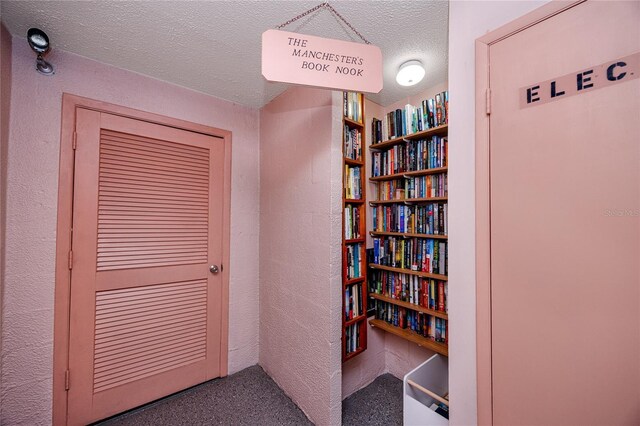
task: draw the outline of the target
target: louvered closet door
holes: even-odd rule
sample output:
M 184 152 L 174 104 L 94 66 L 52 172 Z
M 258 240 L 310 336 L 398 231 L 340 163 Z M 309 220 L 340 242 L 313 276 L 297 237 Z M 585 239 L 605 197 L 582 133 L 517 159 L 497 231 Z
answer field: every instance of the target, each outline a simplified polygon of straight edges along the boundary
M 221 274 L 210 274 L 209 264 L 220 264 L 222 256 L 222 225 L 224 144 L 222 139 L 98 112 L 80 109 L 77 118 L 77 144 L 75 164 L 73 230 L 72 238 L 73 262 L 71 286 L 69 424 L 84 424 L 110 416 L 204 381 L 219 376 L 221 321 Z

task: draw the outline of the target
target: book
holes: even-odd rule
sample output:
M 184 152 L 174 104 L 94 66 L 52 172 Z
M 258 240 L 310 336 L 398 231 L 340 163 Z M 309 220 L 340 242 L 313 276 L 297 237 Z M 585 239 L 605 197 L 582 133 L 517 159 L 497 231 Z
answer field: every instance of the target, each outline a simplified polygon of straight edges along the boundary
M 412 140 L 400 145 L 395 145 L 387 150 L 383 151 L 376 151 L 372 152 L 372 177 L 384 176 L 406 172 L 427 170 L 436 168 L 447 167 L 448 137 L 444 136 L 433 136 L 425 139 Z
M 443 125 L 448 123 L 448 90 L 437 94 L 432 98 L 424 100 L 417 105 L 406 104 L 402 109 L 397 109 L 385 114 L 383 121 L 374 117 L 372 126 L 372 135 L 375 128 L 375 137 L 372 137 L 372 144 L 381 143 L 393 139 Z

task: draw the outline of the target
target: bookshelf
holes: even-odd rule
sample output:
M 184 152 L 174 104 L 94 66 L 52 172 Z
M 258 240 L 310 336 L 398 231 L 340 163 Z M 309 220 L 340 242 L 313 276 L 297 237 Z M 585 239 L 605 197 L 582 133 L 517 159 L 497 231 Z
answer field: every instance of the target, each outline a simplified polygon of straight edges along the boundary
M 375 188 L 374 200 L 368 202 L 372 221 L 373 258 L 368 265 L 370 271 L 369 296 L 375 306 L 375 319 L 368 320 L 370 325 L 434 351 L 448 357 L 448 222 L 447 218 L 448 208 L 448 126 L 447 122 L 448 92 L 442 92 L 416 106 L 408 105 L 404 108 L 391 111 L 380 120 L 372 119 L 370 154 L 371 162 L 368 180 Z
M 343 92 L 343 175 L 342 254 L 342 298 L 343 302 L 342 327 L 342 358 L 344 362 L 363 352 L 367 347 L 367 296 L 366 223 L 365 155 L 364 97 L 361 93 Z

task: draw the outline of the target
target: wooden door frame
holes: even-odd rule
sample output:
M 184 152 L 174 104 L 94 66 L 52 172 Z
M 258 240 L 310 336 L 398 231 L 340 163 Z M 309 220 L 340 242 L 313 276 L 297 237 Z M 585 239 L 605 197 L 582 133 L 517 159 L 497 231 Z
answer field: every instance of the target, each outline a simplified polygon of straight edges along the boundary
M 229 281 L 230 263 L 230 213 L 231 191 L 231 132 L 229 131 L 104 102 L 64 93 L 62 99 L 62 107 L 58 193 L 56 245 L 54 309 L 53 382 L 53 425 L 65 425 L 67 421 L 68 393 L 66 389 L 66 370 L 68 369 L 70 288 L 71 280 L 69 252 L 71 248 L 71 237 L 74 173 L 74 156 L 73 141 L 76 122 L 76 112 L 78 108 L 88 109 L 220 138 L 224 141 L 224 160 L 222 254 L 222 301 L 220 355 L 220 377 L 227 376 L 228 370 Z
M 475 45 L 475 175 L 476 257 L 476 356 L 477 378 L 477 425 L 493 425 L 492 343 L 491 308 L 491 240 L 490 214 L 491 210 L 490 195 L 490 116 L 487 112 L 489 87 L 490 67 L 489 50 L 490 46 L 513 35 L 582 3 L 587 0 L 567 1 L 552 1 L 509 23 L 477 39 Z

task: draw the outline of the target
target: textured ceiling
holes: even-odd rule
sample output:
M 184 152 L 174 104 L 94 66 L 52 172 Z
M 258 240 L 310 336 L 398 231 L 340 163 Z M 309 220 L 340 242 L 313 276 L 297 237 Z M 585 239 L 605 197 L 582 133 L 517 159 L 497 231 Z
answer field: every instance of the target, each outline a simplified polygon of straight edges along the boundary
M 96 1 L 4 1 L 0 2 L 0 17 L 13 35 L 25 37 L 28 27 L 39 27 L 49 34 L 52 49 L 62 49 L 109 64 L 167 81 L 243 105 L 261 107 L 287 88 L 286 84 L 266 82 L 261 73 L 261 34 L 320 3 L 322 1 Z M 370 98 L 384 106 L 447 80 L 448 3 L 444 1 L 334 1 L 331 5 L 368 40 L 381 48 L 383 56 L 384 90 Z M 284 28 L 289 31 L 351 41 L 361 41 L 325 9 L 305 17 Z M 420 59 L 425 65 L 427 75 L 421 83 L 410 88 L 402 88 L 394 81 L 399 64 L 411 59 Z

